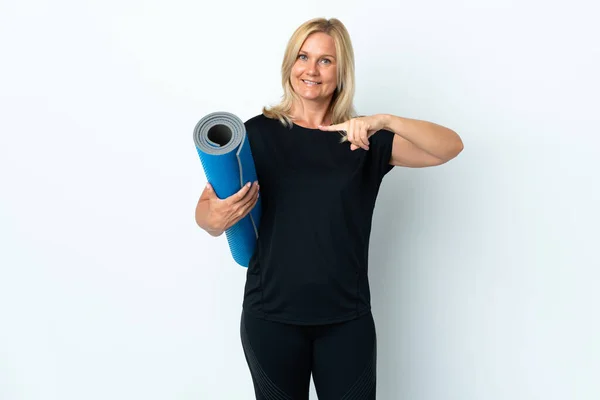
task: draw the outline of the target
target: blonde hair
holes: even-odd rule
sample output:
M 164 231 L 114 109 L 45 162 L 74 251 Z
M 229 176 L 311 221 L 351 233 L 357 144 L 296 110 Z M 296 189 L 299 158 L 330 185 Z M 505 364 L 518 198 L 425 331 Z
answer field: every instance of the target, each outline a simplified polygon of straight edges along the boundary
M 265 116 L 273 119 L 277 119 L 288 128 L 292 126 L 291 110 L 294 102 L 300 100 L 297 94 L 293 90 L 290 79 L 292 70 L 302 45 L 309 35 L 319 32 L 325 33 L 332 37 L 335 43 L 337 64 L 337 86 L 328 109 L 331 114 L 332 124 L 338 124 L 355 117 L 356 113 L 354 108 L 353 101 L 355 90 L 355 78 L 354 53 L 349 34 L 342 22 L 336 19 L 315 18 L 304 23 L 296 29 L 288 42 L 281 68 L 283 92 L 282 99 L 280 103 L 270 108 L 264 107 L 262 111 Z M 345 134 L 342 140 L 346 139 Z

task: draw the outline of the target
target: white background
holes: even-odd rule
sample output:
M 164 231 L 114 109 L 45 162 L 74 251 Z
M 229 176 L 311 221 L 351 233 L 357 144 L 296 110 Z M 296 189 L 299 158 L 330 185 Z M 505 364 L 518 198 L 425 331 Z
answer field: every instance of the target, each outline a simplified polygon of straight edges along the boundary
M 591 1 L 381 1 L 211 1 L 2 1 L 0 7 L 0 400 L 254 399 L 253 388 L 238 334 L 245 270 L 232 261 L 225 237 L 213 238 L 194 225 L 194 207 L 206 181 L 191 135 L 197 120 L 211 111 L 230 111 L 246 120 L 281 98 L 280 67 L 286 42 L 299 24 L 316 16 L 341 18 L 351 34 L 356 53 L 357 109 L 362 114 L 388 113 L 436 122 L 458 131 L 466 145 L 462 155 L 445 165 L 426 169 L 395 169 L 386 176 L 375 211 L 370 254 L 372 301 L 379 342 L 377 391 L 380 399 L 441 400 L 590 400 L 600 398 L 600 258 L 598 254 L 600 146 L 600 64 L 598 6 Z

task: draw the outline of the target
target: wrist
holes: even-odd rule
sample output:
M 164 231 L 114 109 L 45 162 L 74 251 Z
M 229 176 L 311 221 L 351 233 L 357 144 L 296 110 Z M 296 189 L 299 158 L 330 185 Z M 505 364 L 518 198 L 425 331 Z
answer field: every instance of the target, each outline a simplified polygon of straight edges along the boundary
M 392 115 L 390 114 L 379 114 L 380 122 L 381 120 L 382 129 L 390 131 L 392 131 L 391 127 L 392 119 Z

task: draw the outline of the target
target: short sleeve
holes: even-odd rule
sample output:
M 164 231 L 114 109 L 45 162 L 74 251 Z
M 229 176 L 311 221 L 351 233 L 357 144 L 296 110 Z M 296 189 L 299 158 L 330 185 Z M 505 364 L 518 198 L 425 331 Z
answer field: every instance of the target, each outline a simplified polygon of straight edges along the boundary
M 378 131 L 369 138 L 369 149 L 370 157 L 369 164 L 373 171 L 375 178 L 380 182 L 386 174 L 393 169 L 394 166 L 390 164 L 391 156 L 392 155 L 393 141 L 395 135 L 392 131 L 385 130 Z

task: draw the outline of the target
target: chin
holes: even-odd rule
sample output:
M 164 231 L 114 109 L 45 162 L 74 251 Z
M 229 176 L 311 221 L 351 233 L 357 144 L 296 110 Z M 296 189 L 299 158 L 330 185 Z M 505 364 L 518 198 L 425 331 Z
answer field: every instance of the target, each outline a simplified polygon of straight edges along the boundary
M 316 95 L 312 94 L 308 94 L 308 95 L 300 93 L 300 97 L 307 100 L 318 100 L 323 98 L 324 97 L 319 94 Z
M 303 99 L 308 100 L 314 101 L 317 100 L 325 100 L 331 97 L 333 93 L 329 94 L 322 93 L 322 92 L 317 93 L 311 92 L 307 93 L 302 91 L 295 90 L 296 94 Z

